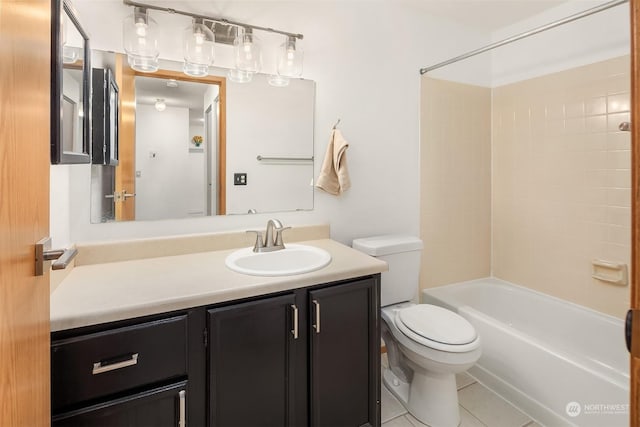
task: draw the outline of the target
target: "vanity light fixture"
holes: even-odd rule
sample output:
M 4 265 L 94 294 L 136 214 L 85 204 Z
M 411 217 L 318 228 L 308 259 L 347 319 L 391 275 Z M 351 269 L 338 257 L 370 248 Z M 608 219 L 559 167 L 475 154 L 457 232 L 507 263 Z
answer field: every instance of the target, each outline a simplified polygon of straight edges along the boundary
M 157 98 L 156 102 L 155 103 L 155 109 L 160 112 L 164 111 L 166 109 L 166 105 L 165 100 L 161 98 Z
M 154 72 L 158 70 L 158 60 L 159 54 L 157 33 L 158 35 L 158 23 L 149 16 L 147 8 L 141 7 L 134 7 L 134 13 L 125 18 L 123 25 L 123 31 L 124 49 L 127 54 L 129 64 L 134 70 L 144 72 Z
M 289 78 L 302 76 L 302 52 L 297 42 L 303 39 L 302 35 L 230 20 L 222 17 L 215 17 L 152 5 L 135 2 L 131 0 L 123 0 L 124 5 L 134 7 L 134 13 L 126 18 L 123 24 L 124 47 L 130 65 L 134 70 L 146 72 L 157 72 L 159 55 L 158 42 L 158 24 L 148 15 L 151 10 L 192 17 L 192 23 L 184 32 L 183 48 L 184 60 L 183 70 L 187 75 L 199 77 L 208 75 L 208 68 L 214 61 L 214 43 L 234 44 L 235 61 L 234 68 L 229 71 L 228 77 L 233 82 L 242 83 L 251 82 L 253 73 L 262 71 L 262 45 L 259 38 L 254 34 L 255 30 L 285 35 L 285 42 L 280 45 L 277 62 L 275 85 L 286 86 Z
M 238 32 L 238 34 L 234 42 L 236 69 L 250 73 L 256 73 L 261 71 L 262 67 L 262 47 L 259 39 L 253 32 L 251 28 L 243 28 L 243 30 Z
M 279 76 L 292 77 L 301 77 L 303 69 L 303 52 L 299 45 L 297 47 L 296 38 L 288 36 L 283 44 L 281 44 L 278 52 L 277 65 L 277 72 Z
M 279 87 L 285 87 L 289 85 L 289 78 L 284 76 L 278 75 L 270 75 L 268 79 L 268 83 L 272 86 Z
M 184 30 L 184 61 L 183 70 L 185 74 L 195 77 L 203 77 L 208 75 L 208 67 L 214 62 L 214 33 L 204 23 L 203 18 L 194 18 L 192 24 Z
M 227 77 L 231 82 L 238 83 L 247 83 L 251 82 L 254 74 L 246 71 L 239 70 L 236 68 L 228 70 Z

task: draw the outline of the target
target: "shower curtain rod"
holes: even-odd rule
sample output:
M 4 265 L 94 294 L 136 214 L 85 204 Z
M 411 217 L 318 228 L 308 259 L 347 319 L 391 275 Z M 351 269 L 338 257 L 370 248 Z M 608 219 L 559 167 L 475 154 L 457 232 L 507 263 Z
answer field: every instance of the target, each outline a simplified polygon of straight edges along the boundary
M 577 20 L 628 2 L 630 0 L 614 0 L 584 11 L 545 25 L 491 44 L 455 57 L 443 62 L 427 67 L 420 69 L 420 74 L 425 74 L 428 72 L 451 64 L 477 55 L 539 33 Z

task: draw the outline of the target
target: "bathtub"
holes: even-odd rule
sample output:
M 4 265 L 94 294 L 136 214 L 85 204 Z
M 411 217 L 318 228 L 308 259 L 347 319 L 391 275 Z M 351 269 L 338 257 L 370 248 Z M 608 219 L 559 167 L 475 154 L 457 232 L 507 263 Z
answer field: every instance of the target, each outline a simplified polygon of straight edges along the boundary
M 468 373 L 545 426 L 616 427 L 629 426 L 629 357 L 624 344 L 624 324 L 621 320 L 557 298 L 493 278 L 488 278 L 427 289 L 422 292 L 422 302 L 443 306 L 459 313 L 473 324 L 481 338 L 483 355 Z

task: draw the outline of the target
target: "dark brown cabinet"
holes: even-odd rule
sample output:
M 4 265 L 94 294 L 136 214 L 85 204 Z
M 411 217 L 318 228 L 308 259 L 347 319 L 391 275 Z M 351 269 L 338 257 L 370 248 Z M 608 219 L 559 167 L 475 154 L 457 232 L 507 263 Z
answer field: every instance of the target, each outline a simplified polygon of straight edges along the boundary
M 67 426 L 186 426 L 187 421 L 193 421 L 193 425 L 204 425 L 204 362 L 202 332 L 204 328 L 204 316 L 201 308 L 183 311 L 52 333 L 51 354 L 51 391 L 52 425 L 56 427 Z
M 304 392 L 296 387 L 297 376 L 305 374 L 296 369 L 295 361 L 300 351 L 304 349 L 295 333 L 296 327 L 296 296 L 292 293 L 209 310 L 209 358 L 208 369 L 210 426 L 225 426 L 280 427 L 294 425 L 296 393 Z
M 380 351 L 378 287 L 373 279 L 366 279 L 310 291 L 308 295 L 311 329 L 309 333 L 310 353 L 310 425 L 320 427 L 374 426 L 379 424 L 380 380 Z
M 153 427 L 186 427 L 186 381 L 171 385 L 149 390 L 119 399 L 105 402 L 53 417 L 52 426 L 57 427 Z
M 380 424 L 380 377 L 379 290 L 377 276 L 369 278 L 303 289 L 282 295 L 208 310 L 210 335 L 208 368 L 210 427 L 273 427 L 296 426 L 332 427 L 376 426 Z
M 333 427 L 380 426 L 379 274 L 358 279 L 338 282 L 205 307 L 52 333 L 52 425 L 57 426 L 151 426 L 274 427 L 294 426 Z

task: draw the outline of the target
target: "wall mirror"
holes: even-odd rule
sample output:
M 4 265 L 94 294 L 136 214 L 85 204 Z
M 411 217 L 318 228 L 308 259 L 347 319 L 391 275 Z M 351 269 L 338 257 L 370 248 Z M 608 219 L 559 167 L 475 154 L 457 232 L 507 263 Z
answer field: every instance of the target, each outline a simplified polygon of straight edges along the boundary
M 51 110 L 51 164 L 70 163 L 89 163 L 90 137 L 90 97 L 91 89 L 90 72 L 91 68 L 90 59 L 89 38 L 77 18 L 76 14 L 70 4 L 66 1 L 53 1 L 52 6 L 52 22 L 59 24 L 52 26 L 52 48 L 51 85 L 52 89 Z
M 209 76 L 202 78 L 189 77 L 180 72 L 182 63 L 163 60 L 157 73 L 140 73 L 130 69 L 121 55 L 105 52 L 93 51 L 94 66 L 112 70 L 119 88 L 120 118 L 118 129 L 119 161 L 117 165 L 92 165 L 91 223 L 130 220 L 149 220 L 313 209 L 313 130 L 315 85 L 313 81 L 293 78 L 287 87 L 269 86 L 267 75 L 256 74 L 250 83 L 235 83 L 226 79 L 227 70 L 211 68 Z

